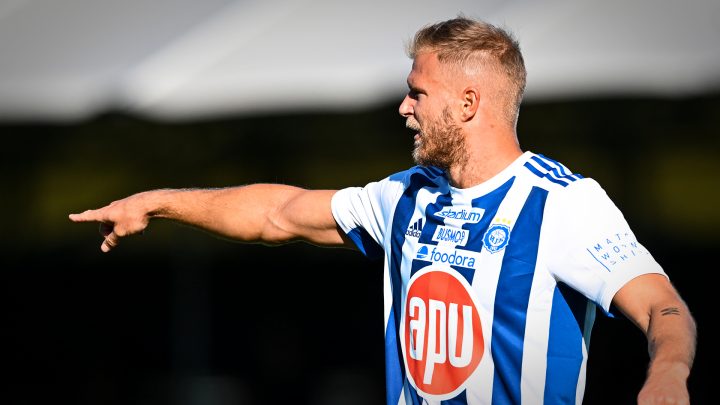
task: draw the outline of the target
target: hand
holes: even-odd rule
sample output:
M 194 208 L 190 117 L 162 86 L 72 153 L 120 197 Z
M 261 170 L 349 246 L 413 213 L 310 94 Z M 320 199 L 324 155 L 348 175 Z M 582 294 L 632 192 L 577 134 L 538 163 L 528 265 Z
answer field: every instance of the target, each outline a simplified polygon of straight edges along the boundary
M 141 194 L 137 194 L 121 200 L 115 201 L 104 207 L 92 210 L 87 210 L 82 213 L 69 215 L 69 219 L 75 222 L 100 222 L 100 232 L 104 239 L 100 249 L 104 252 L 108 252 L 118 245 L 120 238 L 139 233 L 143 233 L 149 222 L 149 218 L 142 202 Z

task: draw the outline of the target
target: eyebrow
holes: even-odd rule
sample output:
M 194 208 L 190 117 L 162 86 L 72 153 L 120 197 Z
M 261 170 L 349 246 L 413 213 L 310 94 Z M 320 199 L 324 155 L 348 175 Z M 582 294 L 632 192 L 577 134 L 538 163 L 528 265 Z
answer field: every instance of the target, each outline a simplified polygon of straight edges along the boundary
M 414 92 L 424 92 L 423 88 L 413 83 L 412 82 L 412 81 L 408 79 L 407 82 L 408 89 Z

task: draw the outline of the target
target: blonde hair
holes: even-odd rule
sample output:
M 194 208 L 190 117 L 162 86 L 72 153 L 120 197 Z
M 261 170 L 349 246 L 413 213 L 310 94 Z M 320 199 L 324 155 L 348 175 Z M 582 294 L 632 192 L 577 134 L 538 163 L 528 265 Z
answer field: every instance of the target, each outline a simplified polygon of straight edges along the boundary
M 439 61 L 453 67 L 459 67 L 466 71 L 480 67 L 493 69 L 507 78 L 509 85 L 507 91 L 508 100 L 507 115 L 511 122 L 516 121 L 526 84 L 526 70 L 518 42 L 510 32 L 483 21 L 470 19 L 461 15 L 456 18 L 425 26 L 416 33 L 412 41 L 408 44 L 407 51 L 410 58 L 414 59 L 420 52 L 435 52 Z

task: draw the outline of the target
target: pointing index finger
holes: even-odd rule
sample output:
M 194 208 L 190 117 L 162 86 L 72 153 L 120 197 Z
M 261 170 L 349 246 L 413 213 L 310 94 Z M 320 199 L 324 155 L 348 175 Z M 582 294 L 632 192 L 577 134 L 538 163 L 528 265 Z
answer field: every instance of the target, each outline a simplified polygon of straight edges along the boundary
M 74 222 L 102 221 L 103 221 L 103 217 L 101 214 L 100 210 L 87 210 L 83 212 L 76 214 L 69 214 L 69 219 Z

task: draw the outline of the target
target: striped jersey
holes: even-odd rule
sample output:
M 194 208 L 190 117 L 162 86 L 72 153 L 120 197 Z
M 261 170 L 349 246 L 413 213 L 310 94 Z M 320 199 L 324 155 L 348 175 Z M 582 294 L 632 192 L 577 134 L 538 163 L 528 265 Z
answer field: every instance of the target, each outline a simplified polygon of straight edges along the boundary
M 384 291 L 386 391 L 388 405 L 403 404 L 582 404 L 590 333 L 597 305 L 609 314 L 612 297 L 630 279 L 645 273 L 665 273 L 632 232 L 622 214 L 596 181 L 571 172 L 563 165 L 540 154 L 525 152 L 503 171 L 482 184 L 466 189 L 452 187 L 442 169 L 417 166 L 362 187 L 352 187 L 337 191 L 332 200 L 332 212 L 338 224 L 365 255 L 384 257 Z

